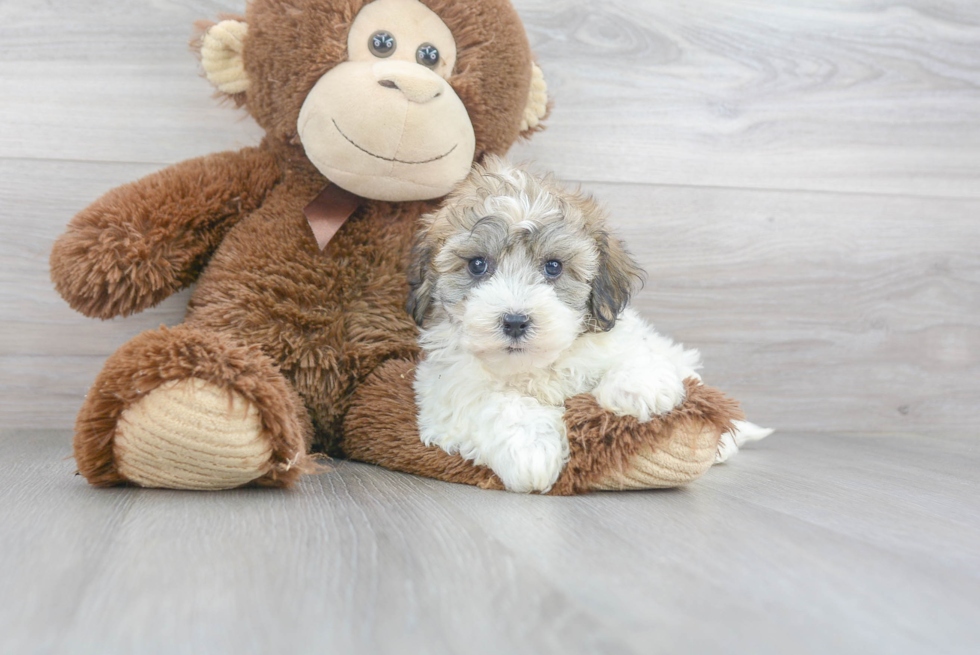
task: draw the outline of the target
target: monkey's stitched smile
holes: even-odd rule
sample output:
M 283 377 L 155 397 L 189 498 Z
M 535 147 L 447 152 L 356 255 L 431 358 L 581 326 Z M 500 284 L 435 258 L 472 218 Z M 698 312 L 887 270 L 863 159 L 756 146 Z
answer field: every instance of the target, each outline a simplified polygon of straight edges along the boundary
M 384 161 L 414 165 L 430 163 L 445 158 L 457 148 L 458 144 L 454 145 L 450 150 L 443 154 L 433 158 L 421 161 L 409 161 L 386 157 L 378 155 L 367 150 L 355 142 L 342 131 L 335 119 L 331 119 L 339 134 L 355 147 L 367 154 L 373 157 Z

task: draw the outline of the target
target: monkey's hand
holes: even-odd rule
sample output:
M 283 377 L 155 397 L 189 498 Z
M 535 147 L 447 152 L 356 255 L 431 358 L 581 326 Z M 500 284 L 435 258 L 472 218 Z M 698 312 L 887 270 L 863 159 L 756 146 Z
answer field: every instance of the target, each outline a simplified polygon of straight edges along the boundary
M 57 290 L 74 309 L 86 315 L 104 319 L 136 313 L 154 305 L 193 282 L 230 227 L 260 205 L 282 177 L 273 154 L 258 148 L 247 148 L 242 151 L 219 153 L 183 162 L 111 191 L 71 219 L 65 233 L 55 243 L 50 258 L 51 276 Z

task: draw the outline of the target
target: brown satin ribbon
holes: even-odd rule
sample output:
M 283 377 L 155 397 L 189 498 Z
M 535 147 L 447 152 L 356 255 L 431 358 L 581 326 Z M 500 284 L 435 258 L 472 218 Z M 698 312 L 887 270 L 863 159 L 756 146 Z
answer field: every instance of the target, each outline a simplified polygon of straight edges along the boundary
M 303 210 L 305 214 L 321 251 L 325 249 L 329 242 L 357 209 L 361 201 L 359 197 L 344 190 L 335 184 L 331 183 Z

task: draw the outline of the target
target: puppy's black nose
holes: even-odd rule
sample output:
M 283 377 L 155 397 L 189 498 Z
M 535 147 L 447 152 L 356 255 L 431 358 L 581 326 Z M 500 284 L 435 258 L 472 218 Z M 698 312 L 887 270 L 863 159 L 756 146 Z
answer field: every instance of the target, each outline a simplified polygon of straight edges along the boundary
M 503 332 L 509 337 L 516 339 L 524 335 L 531 324 L 530 317 L 525 314 L 506 314 L 502 320 Z

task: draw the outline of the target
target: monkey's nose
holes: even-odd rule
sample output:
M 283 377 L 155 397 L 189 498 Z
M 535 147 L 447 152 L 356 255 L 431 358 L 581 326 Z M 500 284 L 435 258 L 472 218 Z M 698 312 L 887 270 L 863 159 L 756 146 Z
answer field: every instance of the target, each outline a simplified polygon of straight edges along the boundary
M 374 73 L 379 85 L 386 88 L 400 91 L 409 101 L 419 104 L 424 104 L 437 98 L 441 95 L 445 85 L 445 80 L 431 71 L 417 64 L 397 61 L 393 62 L 380 62 L 374 65 Z
M 530 316 L 524 314 L 505 314 L 502 319 L 502 328 L 505 334 L 509 337 L 515 339 L 519 338 L 526 333 L 531 324 Z

